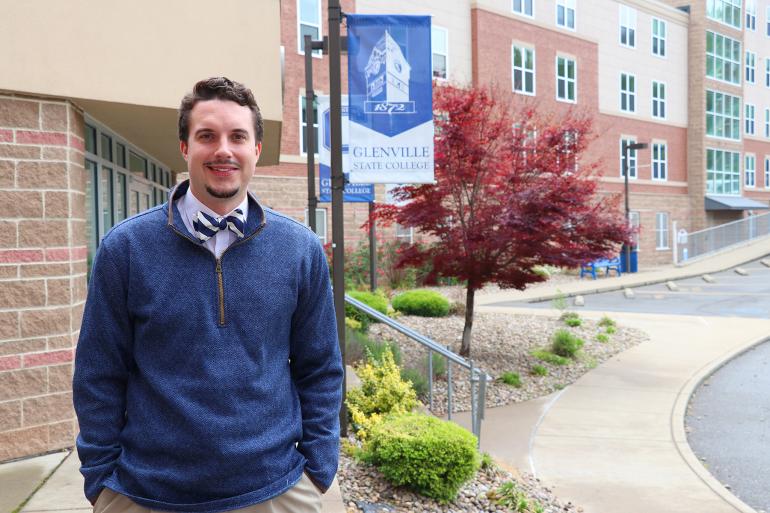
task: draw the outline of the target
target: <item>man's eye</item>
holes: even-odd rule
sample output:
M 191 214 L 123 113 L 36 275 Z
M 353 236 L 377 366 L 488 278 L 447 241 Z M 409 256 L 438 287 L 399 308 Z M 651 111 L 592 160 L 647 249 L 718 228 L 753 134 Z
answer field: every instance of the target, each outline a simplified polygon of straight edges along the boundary
M 203 133 L 198 135 L 198 139 L 204 141 L 210 140 L 213 138 L 213 134 L 209 133 Z
M 247 140 L 247 138 L 245 134 L 234 134 L 233 137 L 234 140 L 238 141 L 242 141 Z

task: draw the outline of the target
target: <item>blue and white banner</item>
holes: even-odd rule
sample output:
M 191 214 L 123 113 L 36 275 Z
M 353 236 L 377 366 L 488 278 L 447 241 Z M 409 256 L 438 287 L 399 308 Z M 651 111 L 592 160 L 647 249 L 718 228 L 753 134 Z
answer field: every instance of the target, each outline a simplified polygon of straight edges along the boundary
M 431 41 L 431 22 L 429 16 L 384 15 L 351 15 L 346 16 L 348 31 L 349 126 L 349 149 L 350 181 L 356 183 L 434 183 Z
M 331 144 L 330 130 L 330 104 L 328 96 L 317 96 L 317 111 L 319 115 L 320 132 L 319 137 L 319 202 L 332 202 L 330 156 Z M 346 183 L 343 192 L 343 202 L 374 202 L 374 184 L 358 184 Z M 349 168 L 348 123 L 348 106 L 347 97 L 342 95 L 342 169 L 347 179 L 347 172 Z

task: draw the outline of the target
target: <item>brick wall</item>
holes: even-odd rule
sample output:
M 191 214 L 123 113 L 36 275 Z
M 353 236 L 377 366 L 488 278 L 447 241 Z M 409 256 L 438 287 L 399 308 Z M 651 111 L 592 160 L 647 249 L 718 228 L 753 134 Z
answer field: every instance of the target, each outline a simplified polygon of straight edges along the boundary
M 75 425 L 71 393 L 72 361 L 86 293 L 85 174 L 83 166 L 83 118 L 78 109 L 68 102 L 0 93 L 0 226 L 4 235 L 0 241 L 0 461 L 74 445 Z

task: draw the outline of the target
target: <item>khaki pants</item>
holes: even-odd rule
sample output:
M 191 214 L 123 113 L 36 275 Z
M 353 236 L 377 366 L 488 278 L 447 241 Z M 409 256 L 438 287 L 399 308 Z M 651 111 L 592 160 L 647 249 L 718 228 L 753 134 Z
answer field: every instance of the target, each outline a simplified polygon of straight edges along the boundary
M 320 513 L 322 500 L 320 492 L 304 472 L 299 482 L 293 487 L 281 495 L 267 501 L 244 508 L 233 510 L 230 513 Z M 93 513 L 154 513 L 160 510 L 154 510 L 138 505 L 125 496 L 117 493 L 110 489 L 104 488 L 98 497 L 93 509 Z

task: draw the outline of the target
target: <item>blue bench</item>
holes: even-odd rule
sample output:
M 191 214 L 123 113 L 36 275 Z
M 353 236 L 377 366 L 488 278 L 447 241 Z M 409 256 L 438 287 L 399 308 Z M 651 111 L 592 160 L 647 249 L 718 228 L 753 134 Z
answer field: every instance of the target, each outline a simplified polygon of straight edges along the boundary
M 591 275 L 593 279 L 597 279 L 596 272 L 601 269 L 605 269 L 605 275 L 609 275 L 610 271 L 613 270 L 617 273 L 617 276 L 621 276 L 621 266 L 620 257 L 616 257 L 611 259 L 602 259 L 581 265 L 580 278 L 582 279 L 584 275 L 589 274 Z

